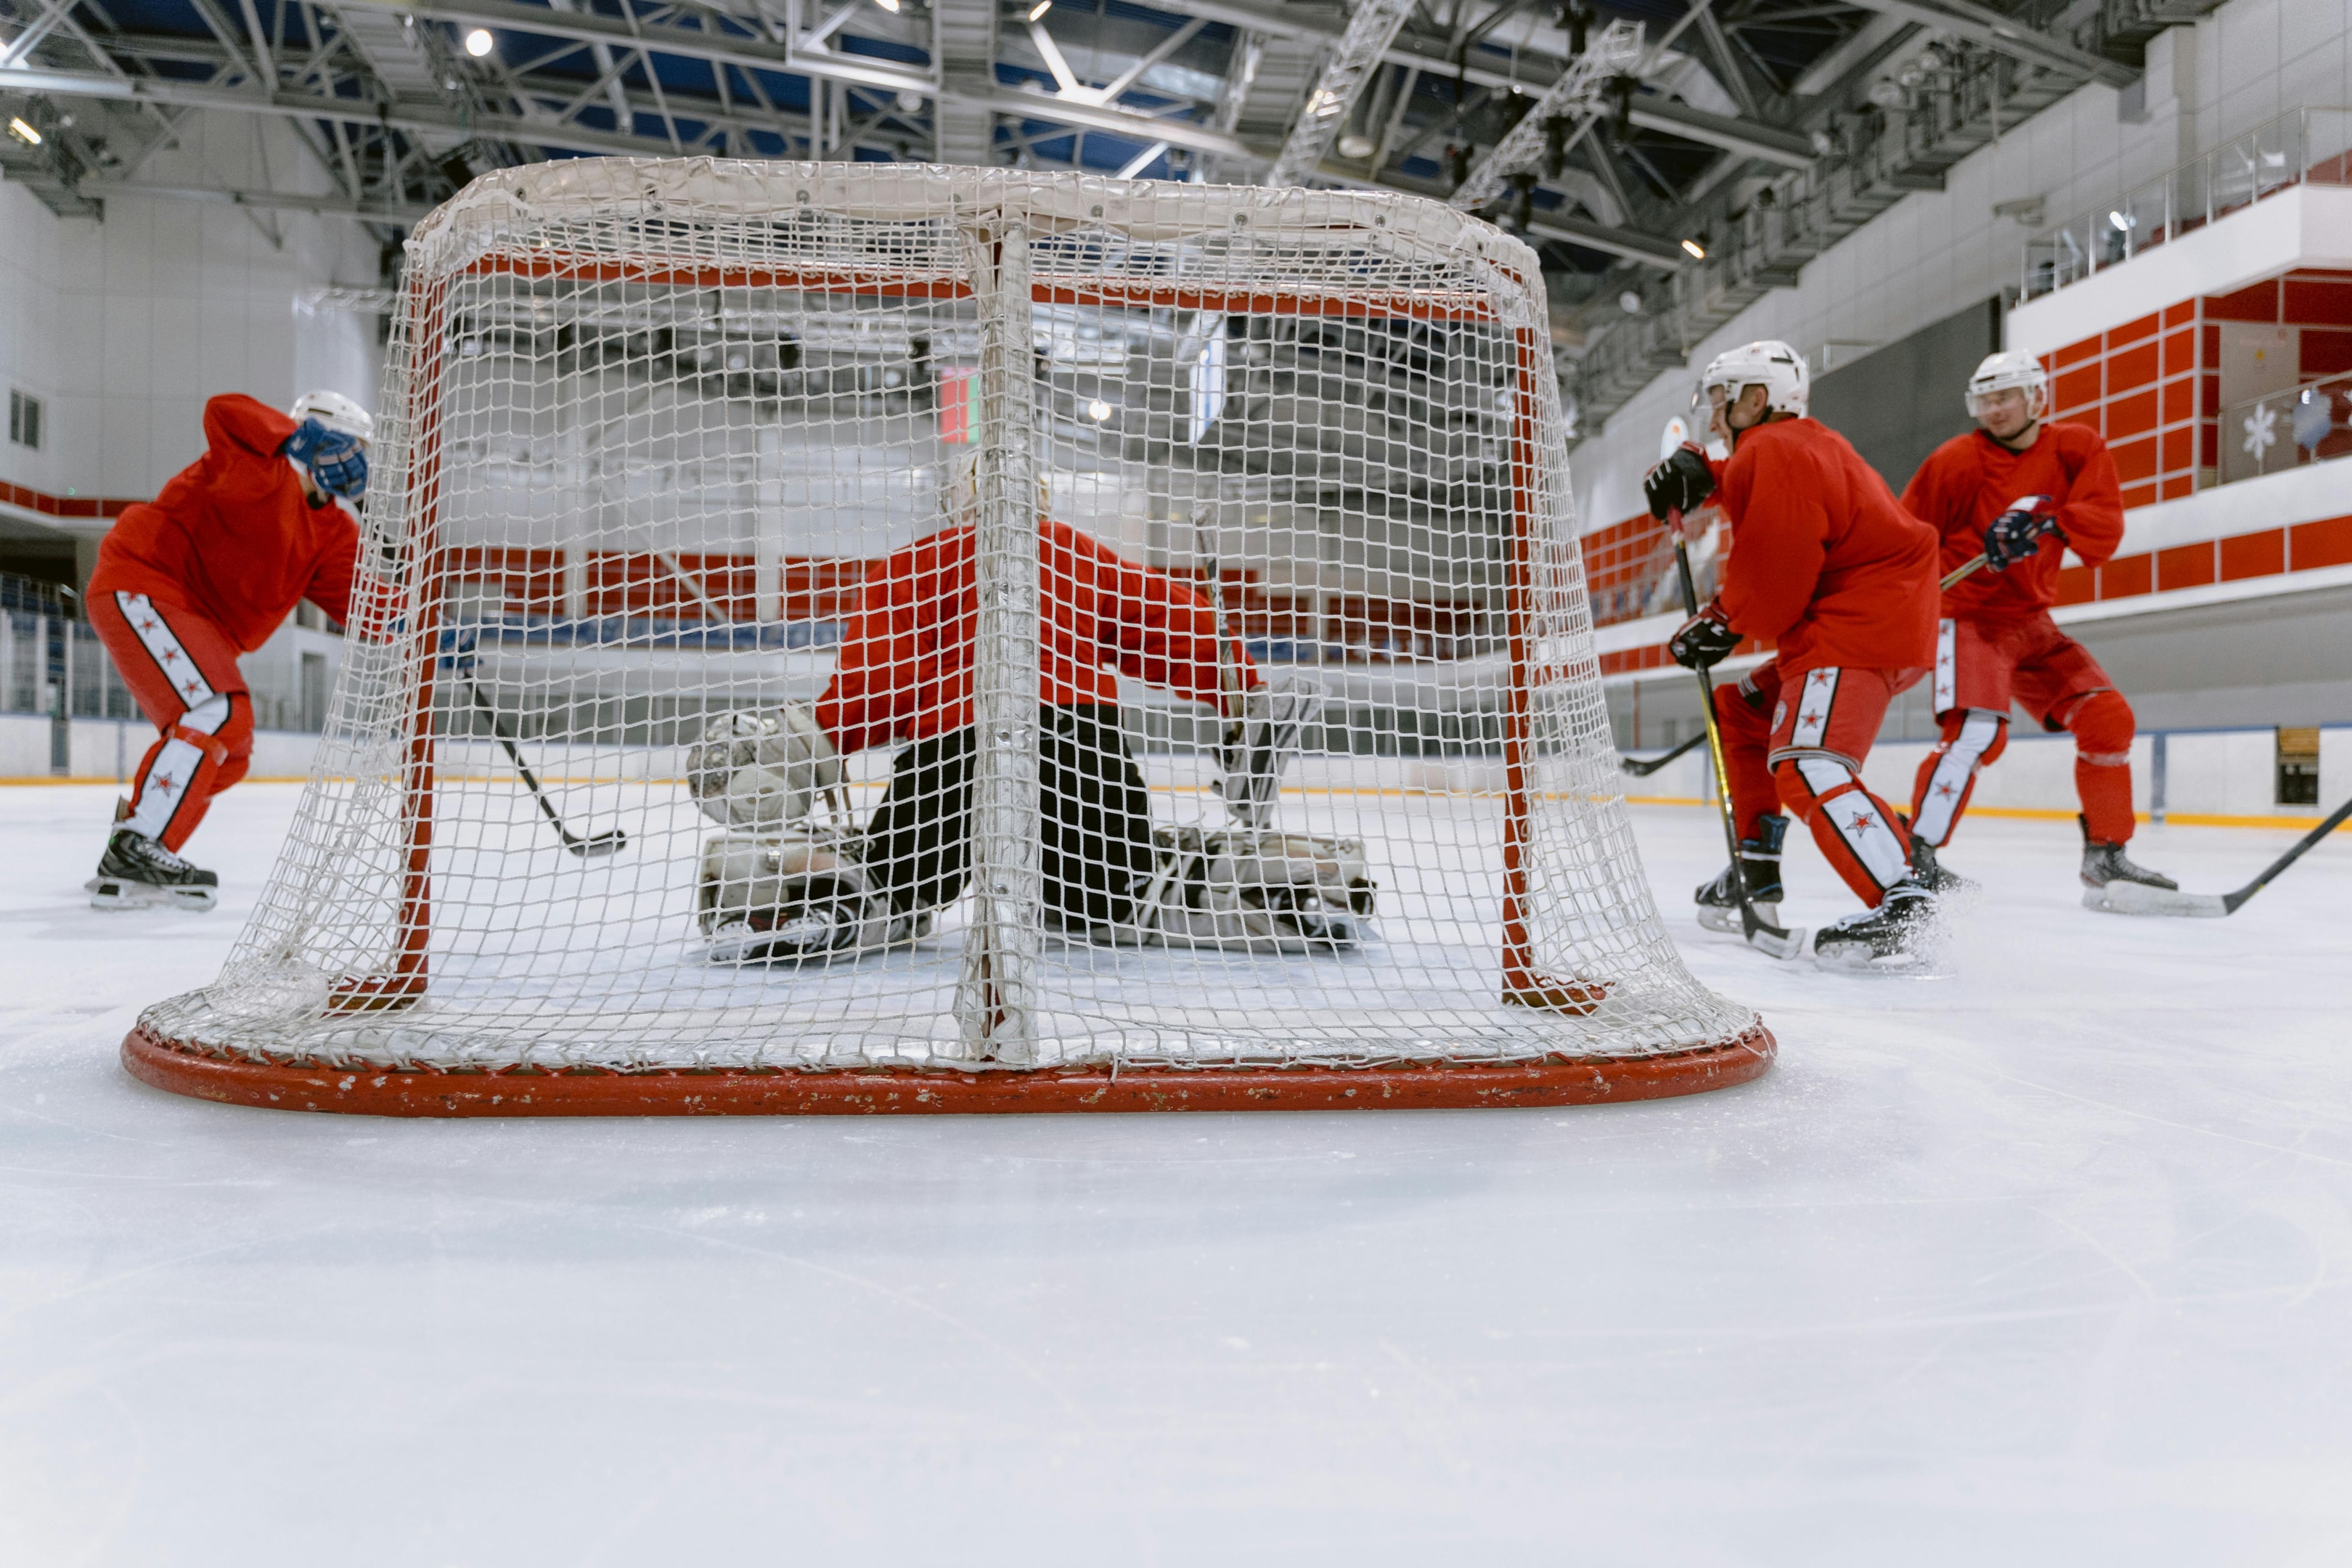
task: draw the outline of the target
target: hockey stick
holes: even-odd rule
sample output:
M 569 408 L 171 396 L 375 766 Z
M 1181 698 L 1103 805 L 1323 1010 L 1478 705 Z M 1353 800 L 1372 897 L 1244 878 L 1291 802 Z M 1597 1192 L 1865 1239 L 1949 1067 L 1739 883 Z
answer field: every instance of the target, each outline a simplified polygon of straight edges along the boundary
M 1709 672 L 1703 668 L 1694 670 L 1701 690 L 1705 731 L 1715 769 L 1720 816 L 1729 854 L 1732 886 L 1738 899 L 1743 933 L 1749 944 L 1775 958 L 1787 961 L 1801 957 L 1806 949 L 1804 931 L 1783 929 L 1764 921 L 1756 910 L 1746 885 L 1728 773 L 1713 699 L 1714 689 Z M 1668 520 L 1676 540 L 1675 552 L 1682 593 L 1687 613 L 1695 617 L 1699 612 L 1686 544 L 1680 538 L 1680 512 Z
M 1988 564 L 1988 556 L 1980 553 L 1944 576 L 1939 583 L 1939 591 L 1948 591 L 1959 583 Z
M 2150 888 L 2139 883 L 2115 881 L 2097 890 L 2103 901 L 2095 906 L 2116 913 L 2189 918 L 2223 918 L 2236 911 L 2280 874 L 2352 816 L 2352 800 L 2347 800 L 2252 880 L 2236 890 L 2221 895 L 2194 894 Z
M 480 691 L 469 669 L 461 668 L 457 672 L 464 680 L 475 704 L 490 719 L 491 730 L 568 851 L 582 858 L 615 852 L 626 844 L 625 834 L 618 828 L 587 837 L 577 837 L 570 832 L 546 795 L 544 790 L 507 732 L 498 711 Z
M 1703 731 L 1661 756 L 1645 760 L 1639 760 L 1620 755 L 1621 766 L 1627 773 L 1646 778 L 1705 742 L 1707 737 Z

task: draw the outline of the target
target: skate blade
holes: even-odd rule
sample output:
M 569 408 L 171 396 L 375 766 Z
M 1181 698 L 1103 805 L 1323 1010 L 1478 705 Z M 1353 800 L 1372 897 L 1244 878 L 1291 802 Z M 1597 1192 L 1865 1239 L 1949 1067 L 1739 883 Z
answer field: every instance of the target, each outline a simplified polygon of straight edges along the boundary
M 1741 936 L 1744 931 L 1740 910 L 1736 906 L 1696 905 L 1696 917 L 1701 928 Z M 1779 903 L 1758 902 L 1753 906 L 1758 915 L 1768 923 L 1779 926 Z
M 1857 945 L 1839 944 L 1825 952 L 1817 950 L 1813 955 L 1817 969 L 1878 979 L 1931 980 L 1948 978 L 1951 972 L 1932 955 L 1915 952 L 1876 955 Z
M 2153 888 L 2142 883 L 2118 881 L 2084 891 L 2083 902 L 2085 909 L 2125 915 L 2185 918 L 2223 918 L 2231 912 L 2223 899 L 2217 895 L 2195 894 Z
M 93 878 L 84 884 L 93 909 L 103 910 L 129 910 L 161 905 L 200 913 L 214 908 L 217 901 L 216 889 L 159 889 L 145 884 L 108 878 Z

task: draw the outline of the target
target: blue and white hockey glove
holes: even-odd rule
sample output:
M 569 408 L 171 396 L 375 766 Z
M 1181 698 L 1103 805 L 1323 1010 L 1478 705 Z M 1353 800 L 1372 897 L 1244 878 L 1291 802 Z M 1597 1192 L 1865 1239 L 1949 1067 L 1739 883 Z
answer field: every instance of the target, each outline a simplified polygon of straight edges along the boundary
M 316 419 L 305 420 L 285 442 L 281 451 L 303 467 L 321 490 L 343 500 L 355 500 L 363 496 L 369 477 L 365 448 L 357 437 L 342 432 L 331 430 Z
M 2008 566 L 2032 557 L 2038 551 L 2043 537 L 2055 534 L 2063 543 L 2066 538 L 2055 521 L 2057 509 L 2047 496 L 2029 496 L 2016 499 L 1988 528 L 1984 536 L 1984 552 L 1987 570 L 1998 574 Z

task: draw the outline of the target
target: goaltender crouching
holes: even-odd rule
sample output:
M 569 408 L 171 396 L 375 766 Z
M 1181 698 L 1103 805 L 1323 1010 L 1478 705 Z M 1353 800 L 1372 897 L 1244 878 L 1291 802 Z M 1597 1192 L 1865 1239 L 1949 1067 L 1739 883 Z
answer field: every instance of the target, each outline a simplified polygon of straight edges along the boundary
M 1039 701 L 1035 752 L 1041 917 L 1046 928 L 1080 940 L 1296 950 L 1348 945 L 1372 894 L 1359 844 L 1272 830 L 1281 773 L 1316 700 L 1267 688 L 1211 605 L 1183 582 L 1127 560 L 1066 523 L 1039 519 Z M 690 784 L 709 814 L 744 830 L 712 840 L 704 856 L 700 912 L 719 957 L 784 960 L 917 940 L 971 879 L 977 763 L 972 690 L 978 610 L 976 530 L 968 514 L 877 563 L 846 624 L 835 674 L 816 705 L 715 720 L 689 761 Z M 1120 673 L 1215 706 L 1224 720 L 1218 794 L 1234 826 L 1223 831 L 1153 826 L 1147 785 L 1126 743 L 1116 699 Z M 860 831 L 840 805 L 841 757 L 875 745 L 899 744 L 887 792 Z M 832 828 L 790 826 L 821 799 L 834 805 Z

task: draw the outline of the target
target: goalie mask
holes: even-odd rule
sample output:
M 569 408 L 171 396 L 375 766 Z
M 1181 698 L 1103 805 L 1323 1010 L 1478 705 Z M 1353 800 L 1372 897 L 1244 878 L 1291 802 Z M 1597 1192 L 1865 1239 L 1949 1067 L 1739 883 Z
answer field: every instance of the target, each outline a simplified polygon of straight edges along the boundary
M 770 712 L 733 711 L 712 718 L 686 758 L 689 791 L 705 814 L 726 826 L 774 831 L 807 816 L 819 795 L 835 791 L 843 781 L 842 764 L 830 740 L 803 704 L 790 703 Z

